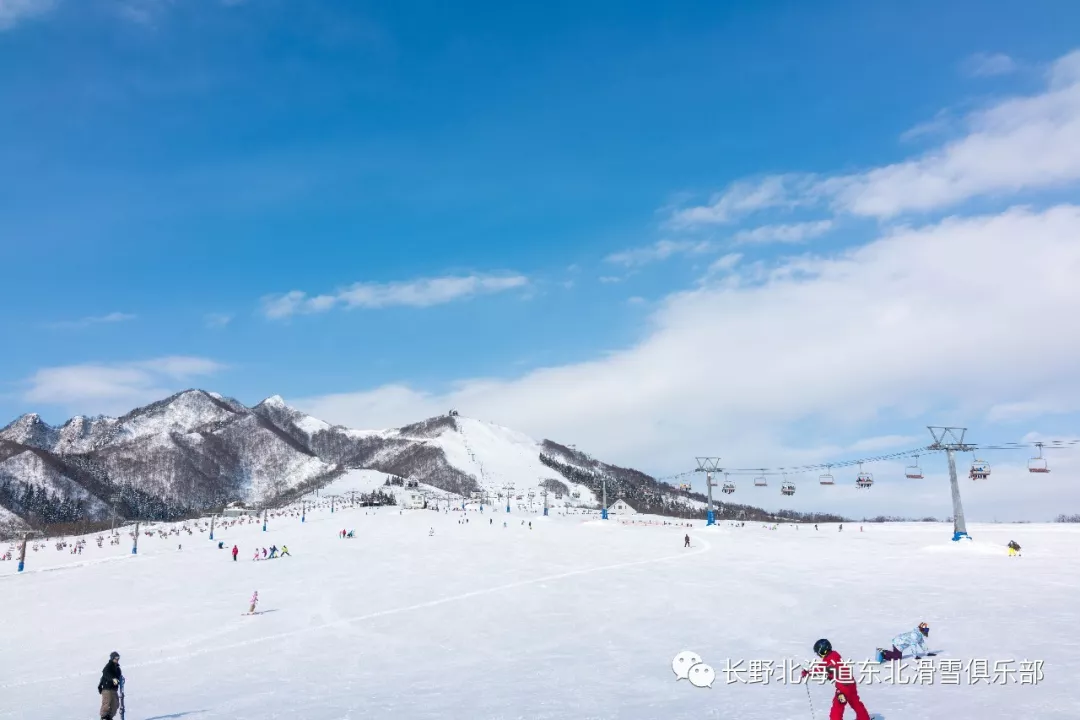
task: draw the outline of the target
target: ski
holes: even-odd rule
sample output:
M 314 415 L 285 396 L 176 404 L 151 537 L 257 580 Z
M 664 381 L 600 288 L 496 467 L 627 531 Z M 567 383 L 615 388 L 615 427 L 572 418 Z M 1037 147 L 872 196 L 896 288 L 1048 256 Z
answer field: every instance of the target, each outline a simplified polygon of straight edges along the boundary
M 125 720 L 126 711 L 125 700 L 125 689 L 126 679 L 121 678 L 118 694 L 119 700 L 119 713 L 121 720 Z

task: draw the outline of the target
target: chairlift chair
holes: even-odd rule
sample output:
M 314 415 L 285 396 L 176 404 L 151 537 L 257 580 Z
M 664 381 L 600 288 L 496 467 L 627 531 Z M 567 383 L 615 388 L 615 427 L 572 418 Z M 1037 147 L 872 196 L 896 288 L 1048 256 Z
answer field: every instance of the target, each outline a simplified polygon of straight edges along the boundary
M 905 477 L 909 479 L 923 479 L 923 474 L 918 462 L 919 455 L 916 455 L 914 464 L 906 468 Z
M 856 487 L 860 489 L 865 489 L 870 488 L 873 484 L 873 477 L 871 473 L 862 471 L 862 462 L 859 465 L 860 470 L 857 476 Z
M 1039 449 L 1039 456 L 1031 459 L 1028 466 L 1029 472 L 1036 473 L 1048 473 L 1049 469 L 1046 460 L 1043 458 L 1042 453 L 1043 444 L 1040 442 L 1035 444 Z
M 764 474 L 766 470 L 762 469 L 762 474 L 754 479 L 754 486 L 759 487 L 767 487 L 767 479 Z
M 975 459 L 972 464 L 969 474 L 970 479 L 975 480 L 983 480 L 988 478 L 991 473 L 990 464 L 982 460 Z
M 725 472 L 725 479 L 722 485 L 721 489 L 724 494 L 730 494 L 734 493 L 736 488 L 735 483 L 727 479 L 727 475 Z
M 795 484 L 789 481 L 786 481 L 782 484 L 781 491 L 784 496 L 792 496 L 795 492 Z
M 831 486 L 835 484 L 835 480 L 831 473 L 831 466 L 827 466 L 827 472 L 819 477 L 819 481 L 820 485 L 826 485 Z

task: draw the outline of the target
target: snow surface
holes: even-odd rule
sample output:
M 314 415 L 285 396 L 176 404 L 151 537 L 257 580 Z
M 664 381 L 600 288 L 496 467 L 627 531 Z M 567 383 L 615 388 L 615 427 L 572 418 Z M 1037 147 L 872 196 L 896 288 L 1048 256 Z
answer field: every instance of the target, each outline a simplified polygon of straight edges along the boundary
M 856 525 L 766 529 L 757 524 L 690 529 L 645 516 L 605 521 L 558 513 L 543 522 L 530 515 L 338 508 L 332 516 L 326 508 L 308 511 L 305 523 L 289 513 L 271 518 L 268 533 L 257 523 L 217 529 L 216 538 L 241 549 L 238 563 L 201 533 L 164 539 L 141 537 L 136 557 L 125 534 L 120 546 L 88 544 L 82 556 L 46 548 L 29 554 L 26 573 L 16 574 L 15 562 L 0 562 L 4 650 L 0 654 L 0 718 L 95 718 L 97 678 L 110 650 L 119 650 L 128 684 L 128 720 L 415 718 L 582 718 L 771 720 L 810 717 L 806 689 L 788 684 L 725 684 L 724 661 L 806 659 L 815 639 L 827 636 L 844 657 L 863 659 L 896 634 L 927 620 L 939 659 L 1044 660 L 1044 677 L 1038 685 L 900 685 L 875 682 L 860 689 L 868 708 L 893 720 L 939 718 L 1072 720 L 1080 716 L 1080 654 L 1074 631 L 1080 622 L 1080 527 L 1050 525 L 971 525 L 972 544 L 954 544 L 945 525 Z M 716 668 L 717 682 L 710 690 L 675 681 L 670 662 L 682 650 L 693 650 Z M 253 563 L 252 547 L 288 544 L 293 557 Z M 832 689 L 810 686 L 817 718 L 825 718 Z M 258 590 L 264 615 L 243 616 L 252 590 Z M 1023 546 L 1023 557 L 1007 558 L 1005 544 L 1013 538 Z M 355 529 L 356 540 L 338 539 L 340 528 Z M 341 484 L 377 481 L 354 474 Z M 683 532 L 690 532 L 694 547 L 683 549 Z
M 571 482 L 539 461 L 542 447 L 537 441 L 522 433 L 488 422 L 459 416 L 454 418 L 457 430 L 447 430 L 427 442 L 441 449 L 449 463 L 460 470 L 475 477 L 481 486 L 488 490 L 498 491 L 508 484 L 515 485 L 514 495 L 521 494 L 526 502 L 529 489 L 539 493 L 539 485 L 543 479 L 557 479 L 571 489 L 577 489 L 581 495 L 577 500 L 566 496 L 557 504 L 553 495 L 549 496 L 549 505 L 564 504 L 594 505 L 598 500 L 589 488 Z

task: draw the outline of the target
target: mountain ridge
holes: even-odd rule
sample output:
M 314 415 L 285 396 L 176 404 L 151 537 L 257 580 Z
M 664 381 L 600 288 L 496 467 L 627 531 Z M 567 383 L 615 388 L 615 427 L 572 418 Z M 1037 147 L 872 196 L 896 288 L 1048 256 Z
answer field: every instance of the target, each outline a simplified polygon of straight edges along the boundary
M 121 518 L 167 520 L 218 509 L 233 501 L 260 508 L 283 503 L 330 482 L 349 469 L 373 470 L 466 497 L 490 497 L 501 493 L 531 498 L 547 489 L 549 502 L 597 507 L 605 484 L 609 503 L 620 497 L 640 511 L 685 516 L 703 515 L 706 499 L 699 494 L 677 490 L 640 471 L 601 462 L 574 448 L 549 440 L 537 441 L 517 431 L 450 412 L 393 429 L 358 430 L 324 422 L 288 405 L 280 395 L 273 395 L 250 407 L 220 394 L 192 388 L 137 408 L 119 417 L 77 415 L 59 426 L 50 425 L 34 412 L 19 417 L 0 430 L 0 525 L 12 530 L 46 527 L 57 523 L 103 522 L 114 513 Z M 776 517 L 757 508 L 724 503 L 735 513 Z

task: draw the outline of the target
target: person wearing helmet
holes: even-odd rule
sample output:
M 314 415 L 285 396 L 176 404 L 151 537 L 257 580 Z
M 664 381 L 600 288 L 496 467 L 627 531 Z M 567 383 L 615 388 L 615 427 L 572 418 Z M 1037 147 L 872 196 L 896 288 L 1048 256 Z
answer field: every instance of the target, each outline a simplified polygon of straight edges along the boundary
M 97 688 L 101 697 L 100 714 L 101 720 L 113 720 L 120 706 L 119 693 L 124 680 L 119 663 L 120 655 L 115 651 L 110 654 L 108 662 L 103 669 L 102 675 Z
M 860 699 L 853 671 L 850 665 L 844 663 L 840 655 L 833 649 L 829 640 L 820 638 L 814 645 L 814 652 L 821 659 L 813 664 L 809 670 L 803 669 L 802 674 L 803 679 L 809 675 L 822 676 L 835 681 L 835 692 L 829 716 L 830 720 L 842 720 L 847 705 L 854 710 L 856 720 L 871 720 L 870 716 Z
M 878 649 L 879 661 L 891 661 L 900 660 L 909 649 L 916 659 L 921 659 L 922 656 L 931 654 L 926 644 L 926 639 L 929 634 L 929 625 L 925 622 L 921 622 L 914 630 L 903 633 L 892 639 L 892 650 Z

